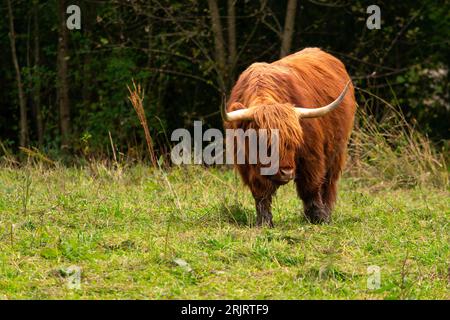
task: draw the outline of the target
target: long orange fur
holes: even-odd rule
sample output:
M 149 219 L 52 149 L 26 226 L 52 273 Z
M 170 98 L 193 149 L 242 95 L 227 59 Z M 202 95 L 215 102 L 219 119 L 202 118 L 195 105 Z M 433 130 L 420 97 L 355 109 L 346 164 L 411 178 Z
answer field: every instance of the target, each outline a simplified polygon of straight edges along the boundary
M 245 130 L 251 128 L 278 129 L 280 137 L 280 168 L 295 168 L 296 177 L 295 182 L 298 194 L 303 201 L 306 215 L 313 222 L 327 220 L 336 200 L 337 183 L 344 165 L 348 141 L 353 125 L 356 104 L 353 85 L 351 86 L 340 106 L 328 114 L 320 118 L 298 119 L 294 112 L 294 106 L 309 108 L 319 107 L 328 104 L 337 98 L 350 78 L 342 62 L 333 56 L 317 48 L 308 48 L 271 63 L 254 63 L 241 74 L 232 90 L 227 106 L 228 111 L 244 108 L 254 108 L 255 121 L 246 121 L 224 122 L 226 128 L 241 128 Z M 271 197 L 279 186 L 268 177 L 260 175 L 259 165 L 236 165 L 244 183 L 249 186 L 256 200 Z

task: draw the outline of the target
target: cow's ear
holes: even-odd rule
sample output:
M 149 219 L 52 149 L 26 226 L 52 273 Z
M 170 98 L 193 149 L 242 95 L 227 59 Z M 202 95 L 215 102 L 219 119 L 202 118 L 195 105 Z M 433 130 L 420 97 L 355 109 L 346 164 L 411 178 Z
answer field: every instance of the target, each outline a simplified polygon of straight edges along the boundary
M 230 104 L 227 110 L 228 112 L 237 111 L 235 110 L 245 109 L 245 107 L 242 103 L 238 102 L 234 102 Z

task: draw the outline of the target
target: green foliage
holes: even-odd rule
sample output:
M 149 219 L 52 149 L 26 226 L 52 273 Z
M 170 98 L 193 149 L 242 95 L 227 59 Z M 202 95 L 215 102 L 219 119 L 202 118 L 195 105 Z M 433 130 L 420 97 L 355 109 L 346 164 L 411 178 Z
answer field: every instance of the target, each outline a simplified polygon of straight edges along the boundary
M 179 127 L 191 128 L 193 119 L 203 119 L 207 126 L 220 127 L 221 123 L 217 110 L 222 98 L 221 92 L 224 88 L 217 70 L 209 13 L 206 1 L 171 1 L 122 3 L 118 2 L 80 2 L 82 13 L 82 30 L 69 32 L 69 44 L 68 57 L 72 131 L 72 153 L 107 157 L 110 147 L 109 131 L 118 151 L 138 158 L 144 138 L 133 110 L 127 100 L 126 86 L 133 79 L 141 83 L 146 93 L 145 106 L 151 133 L 154 138 L 158 154 L 165 154 L 170 147 L 165 134 Z M 449 138 L 448 124 L 450 120 L 448 69 L 450 19 L 448 7 L 435 0 L 401 2 L 390 1 L 380 4 L 382 16 L 381 30 L 368 30 L 365 25 L 367 17 L 366 9 L 371 1 L 343 2 L 335 6 L 325 6 L 316 1 L 301 2 L 298 7 L 292 52 L 308 46 L 317 46 L 329 51 L 343 61 L 358 86 L 368 90 L 390 102 L 398 102 L 408 121 L 443 146 Z M 56 62 L 58 37 L 56 1 L 38 2 L 39 30 L 34 30 L 33 7 L 24 1 L 14 4 L 16 44 L 27 99 L 28 117 L 31 145 L 37 144 L 35 104 L 33 96 L 37 84 L 41 86 L 40 97 L 44 126 L 44 149 L 58 154 L 60 147 L 59 113 L 56 87 L 57 66 Z M 227 67 L 227 73 L 235 76 L 254 61 L 275 61 L 279 55 L 280 39 L 286 7 L 286 2 L 269 1 L 265 7 L 258 1 L 237 2 L 236 40 L 239 54 L 237 65 Z M 16 151 L 19 129 L 18 93 L 11 57 L 7 19 L 3 19 L 0 25 L 0 44 L 2 48 L 0 63 L 0 138 L 3 144 Z M 384 116 L 385 105 L 377 100 L 364 107 L 379 119 Z M 219 1 L 225 40 L 227 38 L 226 7 Z M 35 48 L 33 40 L 38 33 L 40 59 L 39 66 L 34 63 Z M 225 79 L 226 92 L 230 89 L 234 79 Z M 82 137 L 89 133 L 89 150 Z

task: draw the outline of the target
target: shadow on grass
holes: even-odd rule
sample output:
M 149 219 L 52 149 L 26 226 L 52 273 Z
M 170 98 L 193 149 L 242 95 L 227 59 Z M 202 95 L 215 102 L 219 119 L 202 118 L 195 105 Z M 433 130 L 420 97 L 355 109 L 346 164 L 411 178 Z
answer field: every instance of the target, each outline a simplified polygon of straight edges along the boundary
M 228 223 L 234 224 L 239 226 L 243 226 L 254 227 L 256 222 L 256 214 L 254 209 L 250 209 L 243 207 L 243 205 L 239 203 L 229 204 L 221 203 L 219 207 L 219 211 L 221 219 L 222 220 Z
M 218 209 L 221 221 L 239 226 L 256 227 L 256 212 L 254 207 L 250 208 L 246 208 L 240 203 L 231 203 L 229 204 L 222 202 Z M 298 226 L 309 225 L 309 222 L 303 214 L 296 214 L 284 216 L 280 219 L 280 217 L 277 217 L 277 213 L 274 213 L 274 220 L 276 229 L 288 230 L 293 228 L 297 228 Z

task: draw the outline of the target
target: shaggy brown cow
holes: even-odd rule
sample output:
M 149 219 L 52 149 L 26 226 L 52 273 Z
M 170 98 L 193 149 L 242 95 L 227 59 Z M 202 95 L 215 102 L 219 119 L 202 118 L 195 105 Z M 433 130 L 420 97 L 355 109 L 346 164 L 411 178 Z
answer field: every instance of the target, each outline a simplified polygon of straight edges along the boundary
M 272 176 L 264 176 L 260 174 L 260 165 L 246 164 L 236 165 L 244 182 L 250 188 L 256 203 L 257 224 L 273 226 L 271 210 L 272 198 L 278 187 L 294 179 L 298 194 L 304 204 L 304 213 L 311 223 L 330 222 L 331 212 L 336 201 L 337 183 L 344 165 L 348 141 L 353 125 L 356 103 L 350 78 L 342 62 L 333 56 L 317 48 L 308 48 L 271 63 L 254 63 L 241 74 L 232 91 L 226 109 L 222 111 L 224 126 L 231 129 L 279 129 L 279 172 Z M 248 150 L 247 144 L 243 147 Z

